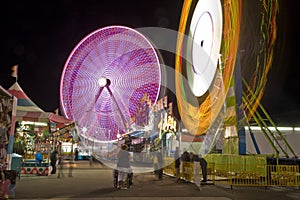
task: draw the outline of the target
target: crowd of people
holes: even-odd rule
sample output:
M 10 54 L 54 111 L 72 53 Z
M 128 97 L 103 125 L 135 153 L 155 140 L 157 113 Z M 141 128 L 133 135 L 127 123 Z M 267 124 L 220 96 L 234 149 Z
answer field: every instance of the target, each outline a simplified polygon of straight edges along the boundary
M 64 160 L 64 155 L 60 153 L 59 152 L 57 149 L 54 149 L 50 154 L 50 164 L 48 174 L 49 175 L 57 174 L 57 178 L 63 178 L 64 176 L 63 170 L 64 168 L 64 164 L 66 163 Z M 73 165 L 74 163 L 72 159 L 68 161 L 68 177 L 72 177 L 73 169 Z M 78 160 L 77 156 L 75 153 L 75 160 Z
M 182 166 L 182 162 L 194 162 L 194 164 L 200 163 L 199 164 L 200 166 L 202 171 L 203 179 L 201 182 L 207 182 L 207 161 L 200 155 L 194 154 L 193 152 L 189 152 L 185 150 L 184 151 L 180 156 L 180 150 L 178 146 L 175 151 L 174 159 L 176 172 L 176 175 L 177 183 L 180 179 L 180 167 Z M 197 169 L 197 166 L 194 166 L 195 169 Z M 197 175 L 198 172 L 194 173 Z
M 117 173 L 115 179 L 116 177 L 116 187 L 120 189 L 125 187 L 129 188 L 132 184 L 132 175 L 133 177 L 130 161 L 130 156 L 127 145 L 123 143 L 117 157 L 118 158 L 115 172 Z M 181 179 L 180 173 L 183 168 L 183 163 L 188 162 L 194 162 L 194 168 L 197 169 L 197 165 L 196 167 L 195 164 L 199 163 L 200 168 L 201 167 L 203 178 L 201 182 L 207 182 L 207 163 L 205 159 L 200 155 L 194 154 L 193 152 L 189 152 L 185 150 L 181 155 L 180 150 L 177 146 L 174 156 L 175 168 L 176 169 L 175 174 L 177 182 Z M 57 174 L 57 178 L 64 177 L 63 170 L 65 161 L 62 154 L 59 154 L 59 151 L 56 149 L 51 152 L 50 157 L 49 175 L 53 174 Z M 163 156 L 161 151 L 156 151 L 153 155 L 154 174 L 159 178 L 157 179 L 162 180 L 163 174 Z M 70 163 L 69 170 L 69 177 L 73 176 L 72 175 L 72 163 Z M 127 187 L 124 182 L 127 181 L 129 176 L 129 184 Z M 75 160 L 78 160 L 78 153 L 75 152 Z M 41 159 L 38 153 L 36 158 L 39 162 Z M 195 173 L 200 175 L 199 171 Z M 185 181 L 188 179 L 184 177 Z

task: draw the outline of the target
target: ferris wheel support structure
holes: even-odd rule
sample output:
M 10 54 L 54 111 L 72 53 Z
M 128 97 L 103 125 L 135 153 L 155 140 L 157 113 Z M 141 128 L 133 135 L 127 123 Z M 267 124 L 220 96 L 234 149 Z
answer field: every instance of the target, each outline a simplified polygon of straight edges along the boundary
M 116 105 L 117 106 L 117 110 L 119 111 L 121 118 L 122 123 L 126 131 L 128 127 L 127 127 L 125 118 L 122 113 L 117 101 L 116 100 L 109 86 L 111 82 L 110 80 L 104 77 L 101 77 L 98 82 L 99 82 L 100 87 L 99 91 L 95 96 L 95 102 L 94 102 L 96 106 L 97 99 L 98 100 L 104 88 L 106 88 L 109 94 Z

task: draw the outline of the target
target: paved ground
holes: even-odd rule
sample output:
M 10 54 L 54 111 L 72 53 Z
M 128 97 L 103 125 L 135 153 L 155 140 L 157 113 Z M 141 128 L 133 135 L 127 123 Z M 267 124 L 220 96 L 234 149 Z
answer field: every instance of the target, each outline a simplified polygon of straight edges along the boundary
M 16 195 L 15 199 L 55 199 L 59 200 L 76 199 L 95 199 L 126 200 L 132 199 L 135 200 L 141 199 L 142 200 L 168 199 L 173 200 L 193 200 L 197 199 L 202 200 L 204 199 L 211 200 L 260 200 L 270 199 L 275 200 L 293 200 L 300 199 L 300 190 L 293 188 L 284 188 L 244 187 L 235 187 L 231 190 L 230 188 L 219 185 L 204 185 L 200 189 L 191 183 L 181 182 L 177 183 L 174 177 L 164 176 L 162 181 L 157 180 L 153 173 L 135 174 L 133 179 L 134 183 L 133 187 L 127 190 L 120 190 L 113 188 L 113 178 L 111 169 L 100 165 L 95 165 L 90 167 L 86 161 L 78 161 L 76 167 L 73 172 L 73 177 L 68 177 L 67 170 L 64 171 L 65 178 L 57 178 L 57 175 L 45 176 L 23 176 L 17 182 Z

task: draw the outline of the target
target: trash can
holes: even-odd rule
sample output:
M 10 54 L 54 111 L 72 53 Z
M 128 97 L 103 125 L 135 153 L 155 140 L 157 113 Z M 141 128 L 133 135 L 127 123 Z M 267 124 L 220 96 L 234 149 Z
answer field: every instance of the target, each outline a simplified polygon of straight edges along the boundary
M 17 175 L 20 180 L 21 169 L 22 165 L 22 159 L 23 159 L 21 155 L 14 153 L 12 155 L 11 170 L 13 170 L 17 171 Z

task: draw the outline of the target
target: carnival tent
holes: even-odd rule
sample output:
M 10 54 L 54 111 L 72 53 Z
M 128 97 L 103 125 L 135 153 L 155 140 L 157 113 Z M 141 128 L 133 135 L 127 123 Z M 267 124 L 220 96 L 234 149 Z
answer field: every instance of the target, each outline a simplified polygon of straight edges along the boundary
M 16 129 L 15 140 L 12 145 L 16 148 L 12 151 L 18 152 L 22 155 L 25 161 L 23 163 L 21 169 L 21 173 L 28 174 L 47 175 L 49 163 L 47 162 L 42 162 L 36 165 L 32 166 L 32 162 L 30 160 L 35 158 L 36 153 L 39 151 L 43 154 L 43 158 L 49 158 L 50 152 L 57 144 L 58 140 L 58 135 L 55 135 L 55 131 L 61 130 L 65 132 L 70 129 L 66 129 L 73 125 L 73 121 L 66 118 L 58 115 L 51 112 L 45 112 L 34 103 L 25 93 L 16 81 L 7 91 L 17 99 L 16 112 L 16 121 L 23 122 L 24 126 L 20 126 L 19 129 Z M 42 123 L 36 123 L 38 122 L 44 122 Z M 57 136 L 55 138 L 51 136 Z M 50 135 L 49 130 L 51 133 Z
M 49 113 L 45 112 L 34 103 L 26 94 L 22 89 L 18 83 L 19 82 L 15 82 L 8 90 L 8 92 L 12 94 L 13 96 L 17 97 L 17 116 L 16 114 L 17 121 L 25 121 L 44 122 L 48 122 L 48 119 Z
M 65 126 L 74 122 L 73 120 L 65 118 L 65 117 L 55 114 L 51 112 L 46 112 L 44 111 L 35 104 L 26 94 L 17 82 L 15 82 L 8 90 L 8 92 L 17 98 L 17 108 L 16 121 L 22 121 L 43 122 L 54 122 L 58 128 L 61 128 Z

